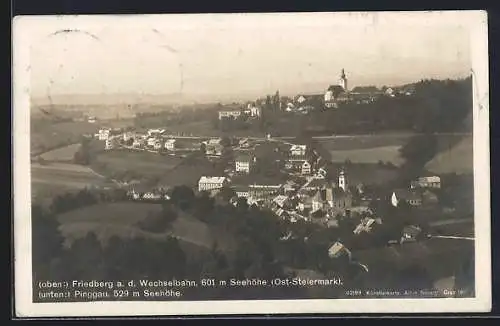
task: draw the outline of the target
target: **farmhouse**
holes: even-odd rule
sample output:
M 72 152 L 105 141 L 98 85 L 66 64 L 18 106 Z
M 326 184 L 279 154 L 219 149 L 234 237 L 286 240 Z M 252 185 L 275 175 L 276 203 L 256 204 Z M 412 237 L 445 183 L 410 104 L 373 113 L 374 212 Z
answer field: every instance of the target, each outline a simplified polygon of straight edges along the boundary
M 391 197 L 391 203 L 394 207 L 398 207 L 399 203 L 401 202 L 405 202 L 411 206 L 420 206 L 422 203 L 422 199 L 420 195 L 416 192 L 405 189 L 395 189 Z
M 203 176 L 199 179 L 198 184 L 198 189 L 201 193 L 201 191 L 206 191 L 220 189 L 227 184 L 228 184 L 228 179 L 225 177 L 215 177 Z
M 105 150 L 110 150 L 114 148 L 114 143 L 112 139 L 106 139 L 105 144 Z

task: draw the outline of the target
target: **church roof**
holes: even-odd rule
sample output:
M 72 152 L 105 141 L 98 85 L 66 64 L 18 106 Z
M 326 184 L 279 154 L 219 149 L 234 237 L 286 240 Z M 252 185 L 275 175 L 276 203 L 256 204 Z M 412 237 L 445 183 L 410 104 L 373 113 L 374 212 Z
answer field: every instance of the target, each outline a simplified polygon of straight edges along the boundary
M 339 85 L 330 85 L 327 90 L 332 92 L 334 95 L 335 96 L 339 94 L 344 93 L 345 91 L 343 87 Z

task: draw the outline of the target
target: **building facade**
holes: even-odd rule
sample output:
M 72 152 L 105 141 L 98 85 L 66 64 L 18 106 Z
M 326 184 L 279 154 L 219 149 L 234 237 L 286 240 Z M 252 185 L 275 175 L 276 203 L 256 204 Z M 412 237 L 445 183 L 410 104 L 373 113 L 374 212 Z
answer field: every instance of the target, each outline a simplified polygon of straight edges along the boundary
M 227 178 L 225 177 L 216 177 L 202 176 L 199 181 L 198 184 L 198 190 L 201 191 L 207 191 L 220 189 L 224 187 L 228 182 Z

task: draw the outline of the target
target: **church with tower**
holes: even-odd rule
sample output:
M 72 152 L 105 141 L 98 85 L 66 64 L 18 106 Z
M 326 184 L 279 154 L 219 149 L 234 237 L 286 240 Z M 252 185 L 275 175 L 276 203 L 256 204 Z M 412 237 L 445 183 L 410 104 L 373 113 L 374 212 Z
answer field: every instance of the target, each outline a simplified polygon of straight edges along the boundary
M 338 175 L 338 183 L 326 185 L 317 191 L 312 200 L 312 212 L 323 210 L 333 215 L 345 215 L 346 211 L 352 207 L 352 195 L 349 187 L 347 175 L 343 169 L 341 169 Z
M 340 75 L 337 85 L 330 85 L 324 95 L 324 103 L 326 108 L 337 108 L 339 104 L 348 101 L 349 97 L 348 85 L 348 81 L 344 69 L 342 69 Z

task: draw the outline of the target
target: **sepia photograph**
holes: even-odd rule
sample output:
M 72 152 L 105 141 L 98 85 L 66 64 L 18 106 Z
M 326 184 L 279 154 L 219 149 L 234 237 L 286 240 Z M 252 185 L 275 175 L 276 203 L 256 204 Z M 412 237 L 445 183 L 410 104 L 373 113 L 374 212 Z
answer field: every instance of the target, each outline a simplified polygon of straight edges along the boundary
M 357 12 L 43 16 L 18 16 L 13 19 L 13 91 L 15 304 L 18 317 L 188 315 L 284 313 L 481 312 L 491 310 L 489 131 L 487 16 L 485 11 L 438 11 L 434 12 Z

